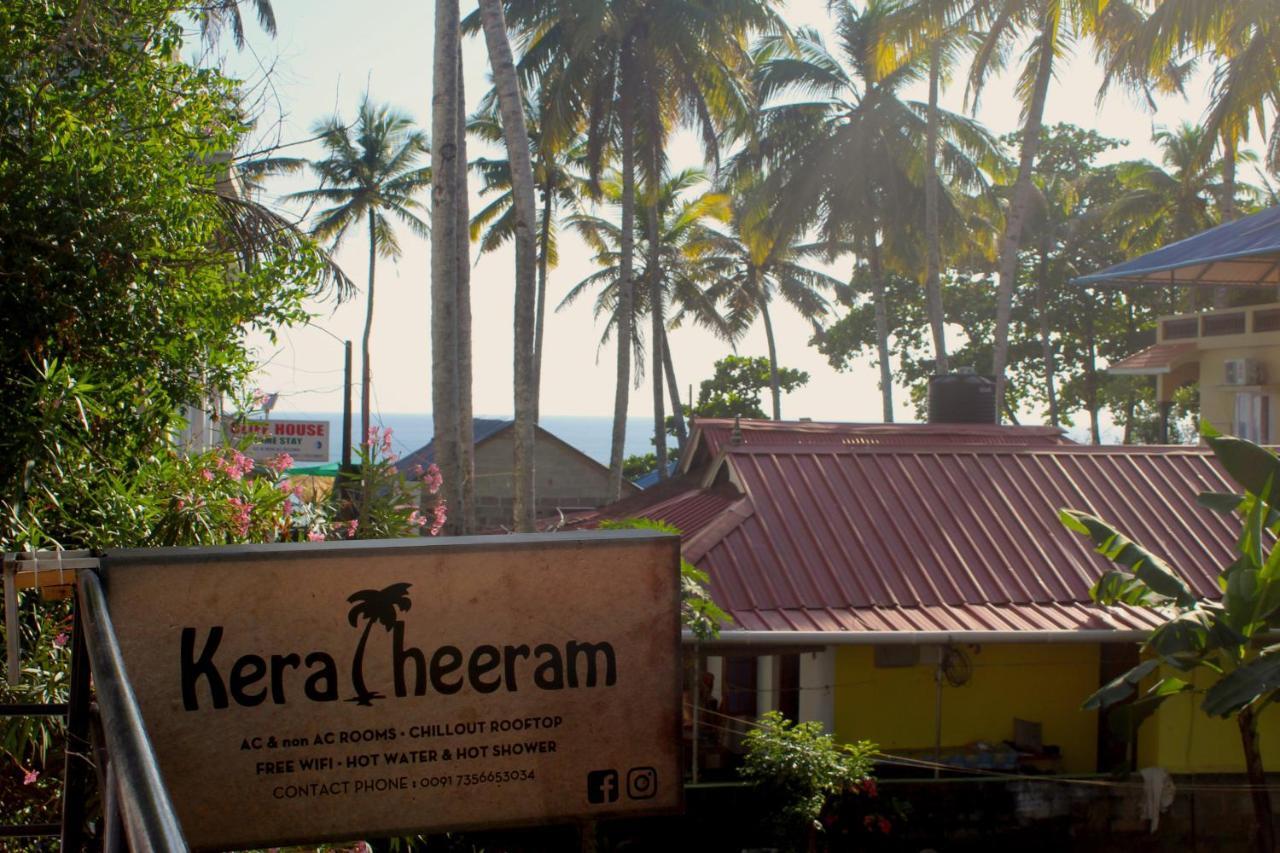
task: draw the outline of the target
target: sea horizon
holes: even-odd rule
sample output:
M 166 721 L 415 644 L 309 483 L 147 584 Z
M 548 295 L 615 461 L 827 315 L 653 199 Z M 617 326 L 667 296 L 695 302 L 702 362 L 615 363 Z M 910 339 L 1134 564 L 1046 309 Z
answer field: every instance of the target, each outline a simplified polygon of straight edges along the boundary
M 612 416 L 552 415 L 540 416 L 540 427 L 604 465 L 608 465 L 612 436 Z M 434 433 L 433 416 L 429 413 L 411 412 L 381 412 L 371 419 L 376 426 L 392 429 L 392 446 L 394 451 L 402 457 L 428 444 Z M 330 462 L 338 462 L 341 456 L 342 413 L 330 411 L 277 411 L 269 416 L 275 420 L 322 420 L 330 422 Z M 625 447 L 626 456 L 652 453 L 652 419 L 648 417 L 628 417 Z M 359 410 L 353 412 L 353 441 L 359 442 Z M 479 418 L 513 419 L 512 414 L 475 414 Z

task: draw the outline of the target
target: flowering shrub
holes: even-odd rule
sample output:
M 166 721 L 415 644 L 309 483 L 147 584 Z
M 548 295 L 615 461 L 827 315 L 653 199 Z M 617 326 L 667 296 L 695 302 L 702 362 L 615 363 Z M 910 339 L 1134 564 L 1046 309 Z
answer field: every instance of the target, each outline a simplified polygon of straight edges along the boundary
M 354 475 L 339 476 L 336 491 L 341 493 L 334 503 L 334 521 L 325 526 L 308 529 L 308 538 L 317 539 L 315 532 L 326 533 L 329 538 L 354 539 L 390 538 L 418 535 L 425 531 L 434 537 L 440 533 L 447 519 L 447 506 L 440 493 L 443 478 L 434 464 L 425 469 L 415 468 L 420 481 L 411 484 L 396 467 L 397 457 L 392 448 L 393 431 L 373 426 L 358 451 L 358 468 Z

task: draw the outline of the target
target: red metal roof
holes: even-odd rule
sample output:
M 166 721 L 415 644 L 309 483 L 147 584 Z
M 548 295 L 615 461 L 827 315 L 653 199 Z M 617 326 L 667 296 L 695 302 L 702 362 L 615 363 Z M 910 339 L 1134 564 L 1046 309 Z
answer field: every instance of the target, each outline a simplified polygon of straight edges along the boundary
M 1173 367 L 1195 352 L 1198 346 L 1193 342 L 1177 342 L 1156 344 L 1131 355 L 1108 367 L 1108 373 L 1131 375 L 1153 375 L 1169 373 Z
M 1106 627 L 1108 618 L 1119 627 L 1147 627 L 1148 617 L 1135 611 L 1105 613 L 1090 605 L 1089 588 L 1107 566 L 1083 538 L 1060 526 L 1057 509 L 1070 507 L 1093 512 L 1168 559 L 1200 595 L 1217 596 L 1216 572 L 1231 560 L 1236 531 L 1226 519 L 1194 503 L 1197 492 L 1233 488 L 1205 450 L 1195 449 L 1060 447 L 731 448 L 724 461 L 752 507 L 712 543 L 703 542 L 693 561 L 711 574 L 713 595 L 742 628 L 780 631 L 1069 630 Z
M 739 421 L 742 446 L 850 446 L 980 445 L 1015 446 L 1071 444 L 1064 431 L 1056 427 L 970 424 L 907 423 L 903 424 L 782 421 L 743 419 Z M 713 458 L 732 443 L 735 420 L 700 418 L 695 421 L 694 445 L 684 470 Z

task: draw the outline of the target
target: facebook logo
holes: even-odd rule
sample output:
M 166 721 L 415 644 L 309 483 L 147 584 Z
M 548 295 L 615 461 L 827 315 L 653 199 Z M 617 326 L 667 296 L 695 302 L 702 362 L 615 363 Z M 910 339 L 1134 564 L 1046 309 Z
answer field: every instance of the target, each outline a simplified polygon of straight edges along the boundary
M 619 777 L 617 771 L 612 769 L 590 771 L 587 775 L 587 798 L 589 803 L 594 804 L 615 803 L 619 797 Z

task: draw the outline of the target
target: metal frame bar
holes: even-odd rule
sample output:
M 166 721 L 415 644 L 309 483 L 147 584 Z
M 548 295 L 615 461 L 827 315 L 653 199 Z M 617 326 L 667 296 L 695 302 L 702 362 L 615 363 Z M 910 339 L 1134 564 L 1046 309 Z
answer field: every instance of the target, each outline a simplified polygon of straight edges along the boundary
M 81 571 L 78 578 L 78 618 L 83 630 L 76 633 L 85 638 L 88 660 L 92 668 L 98 704 L 115 784 L 114 798 L 117 802 L 130 849 L 144 853 L 152 851 L 186 851 L 188 847 L 160 772 L 154 751 L 145 730 L 140 710 L 129 682 L 122 654 L 110 618 L 100 578 L 95 571 Z M 114 816 L 104 813 L 104 820 L 110 821 Z
M 73 602 L 72 655 L 64 750 L 65 754 L 62 805 L 61 841 L 63 850 L 72 851 L 82 849 L 87 785 L 93 764 L 89 757 L 90 685 L 90 672 L 81 602 L 78 596 Z

